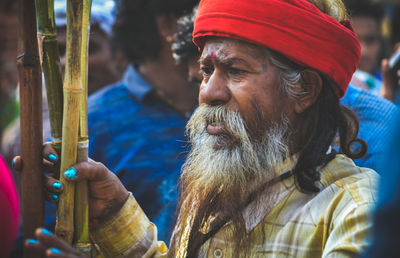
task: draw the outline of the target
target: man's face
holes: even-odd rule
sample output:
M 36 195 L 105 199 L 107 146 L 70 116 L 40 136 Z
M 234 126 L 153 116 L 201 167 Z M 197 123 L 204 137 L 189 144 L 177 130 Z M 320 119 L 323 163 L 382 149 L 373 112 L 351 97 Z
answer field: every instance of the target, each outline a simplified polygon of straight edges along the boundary
M 223 106 L 230 110 L 237 111 L 243 118 L 251 138 L 258 139 L 265 131 L 271 123 L 279 121 L 283 113 L 290 118 L 291 109 L 288 98 L 279 90 L 279 69 L 273 66 L 270 62 L 265 51 L 261 48 L 241 41 L 223 38 L 217 38 L 215 39 L 209 39 L 206 43 L 200 59 L 200 67 L 203 74 L 203 80 L 200 87 L 199 100 L 199 104 L 206 104 L 210 106 Z M 223 135 L 226 131 L 223 125 L 210 124 L 206 127 L 209 135 Z
M 357 16 L 352 18 L 352 24 L 355 31 L 359 38 L 361 46 L 361 57 L 360 61 L 358 65 L 358 69 L 372 74 L 377 67 L 381 45 L 380 40 L 380 30 L 379 25 L 376 20 L 370 17 Z
M 193 114 L 187 125 L 189 140 L 192 145 L 192 149 L 185 163 L 183 174 L 186 179 L 183 184 L 196 181 L 198 196 L 206 195 L 208 191 L 217 191 L 222 184 L 224 188 L 220 194 L 225 195 L 226 200 L 246 198 L 248 194 L 245 189 L 247 185 L 252 185 L 269 180 L 274 174 L 271 169 L 285 158 L 288 154 L 288 137 L 290 137 L 290 122 L 288 115 L 290 109 L 288 97 L 279 90 L 279 70 L 271 64 L 265 50 L 259 47 L 235 40 L 218 38 L 208 40 L 203 51 L 200 61 L 203 78 L 200 88 L 199 100 L 201 105 Z

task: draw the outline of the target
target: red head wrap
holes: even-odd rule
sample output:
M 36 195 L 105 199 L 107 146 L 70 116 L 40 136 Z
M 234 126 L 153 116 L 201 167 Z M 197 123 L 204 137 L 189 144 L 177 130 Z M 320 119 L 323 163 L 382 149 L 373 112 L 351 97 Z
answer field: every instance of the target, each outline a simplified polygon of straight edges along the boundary
M 357 37 L 349 24 L 343 25 L 330 16 L 323 13 L 314 5 L 305 0 L 202 0 L 199 6 L 193 33 L 193 41 L 202 50 L 205 36 L 215 36 L 233 38 L 260 45 L 279 52 L 294 62 L 302 66 L 314 68 L 326 75 L 336 83 L 339 88 L 335 89 L 339 96 L 343 96 L 360 59 L 360 45 Z

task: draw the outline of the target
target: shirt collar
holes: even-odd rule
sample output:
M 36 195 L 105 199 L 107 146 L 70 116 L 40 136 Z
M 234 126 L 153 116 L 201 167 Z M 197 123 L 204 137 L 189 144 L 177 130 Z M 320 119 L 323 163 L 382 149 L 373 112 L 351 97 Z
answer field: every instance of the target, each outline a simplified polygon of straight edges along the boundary
M 145 96 L 151 92 L 154 88 L 144 80 L 140 74 L 136 71 L 132 65 L 129 65 L 124 74 L 122 80 L 123 83 L 134 97 L 135 97 L 140 101 L 142 101 Z

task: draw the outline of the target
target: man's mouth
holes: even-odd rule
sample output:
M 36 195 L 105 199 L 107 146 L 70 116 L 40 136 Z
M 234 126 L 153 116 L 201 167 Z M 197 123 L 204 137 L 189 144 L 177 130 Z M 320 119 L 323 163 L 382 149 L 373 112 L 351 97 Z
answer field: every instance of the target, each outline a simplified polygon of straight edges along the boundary
M 206 129 L 208 134 L 213 135 L 218 135 L 227 134 L 227 131 L 224 125 L 220 124 L 216 124 L 212 123 L 213 124 L 208 124 L 207 128 Z

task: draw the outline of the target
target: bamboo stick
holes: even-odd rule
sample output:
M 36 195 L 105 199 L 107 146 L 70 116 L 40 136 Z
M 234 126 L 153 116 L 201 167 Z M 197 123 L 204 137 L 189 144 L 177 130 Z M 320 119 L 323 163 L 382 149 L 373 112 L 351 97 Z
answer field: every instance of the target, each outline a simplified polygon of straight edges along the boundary
M 89 19 L 90 21 L 91 0 L 83 0 L 82 38 L 81 63 L 82 95 L 81 94 L 80 117 L 79 144 L 78 147 L 78 162 L 87 161 L 88 157 L 88 129 L 87 106 L 87 99 L 88 89 L 87 82 L 88 60 L 88 44 L 90 28 Z M 89 206 L 87 181 L 82 181 L 77 183 L 75 193 L 75 247 L 88 256 L 91 254 L 91 246 L 89 238 L 89 215 L 88 208 Z
M 80 106 L 82 90 L 81 71 L 82 18 L 83 10 L 83 2 L 80 0 L 67 0 L 67 33 L 66 56 L 66 61 L 64 83 L 63 87 L 64 97 L 63 122 L 62 135 L 63 142 L 62 143 L 61 171 L 65 171 L 76 163 L 77 151 Z M 64 186 L 63 194 L 60 197 L 58 207 L 58 217 L 56 227 L 56 234 L 64 239 L 68 243 L 72 245 L 74 233 L 74 199 L 75 187 L 74 183 L 68 182 L 63 177 L 59 177 Z
M 35 3 L 30 0 L 19 0 L 19 19 L 20 23 L 19 27 L 18 50 L 17 65 L 18 65 L 20 89 L 20 116 L 21 138 L 21 156 L 23 161 L 22 172 L 22 204 L 23 226 L 23 234 L 25 239 L 34 237 L 34 232 L 36 228 L 44 226 L 44 200 L 42 166 L 42 96 L 41 73 L 36 32 L 36 26 Z M 28 254 L 25 250 L 25 257 L 36 257 L 32 254 Z
M 42 68 L 44 73 L 46 90 L 50 116 L 51 134 L 54 142 L 60 142 L 62 134 L 62 112 L 63 104 L 62 81 L 60 59 L 55 26 L 54 8 L 54 4 L 53 0 L 35 0 L 36 8 L 39 47 L 42 64 Z
M 81 181 L 76 184 L 75 193 L 75 220 L 74 243 L 75 247 L 83 253 L 89 257 L 92 251 L 89 235 L 89 210 L 88 189 L 86 181 Z M 88 140 L 84 141 L 80 141 L 78 145 L 78 162 L 87 161 L 88 155 Z
M 57 151 L 59 157 L 61 157 L 62 118 L 63 101 L 62 82 L 62 78 L 60 60 L 55 24 L 54 5 L 53 0 L 35 0 L 37 20 L 37 26 L 39 47 L 39 51 L 41 59 L 42 69 L 44 74 L 48 106 L 49 112 L 52 141 L 53 148 Z M 55 172 L 56 178 L 59 178 L 60 166 L 60 160 L 56 163 Z

